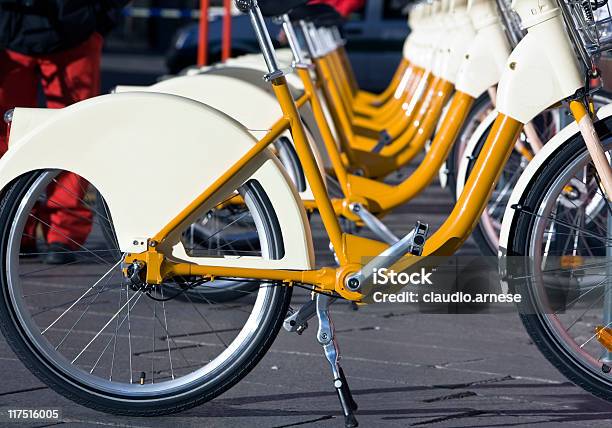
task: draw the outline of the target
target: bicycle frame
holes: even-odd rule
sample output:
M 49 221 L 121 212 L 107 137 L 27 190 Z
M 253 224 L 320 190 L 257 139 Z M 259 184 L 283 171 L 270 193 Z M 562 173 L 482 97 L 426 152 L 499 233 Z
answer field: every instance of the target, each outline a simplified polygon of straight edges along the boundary
M 216 181 L 147 242 L 147 252 L 127 255 L 125 263 L 146 263 L 146 281 L 157 285 L 167 277 L 179 275 L 193 275 L 211 278 L 226 276 L 278 281 L 290 284 L 296 282 L 309 284 L 321 291 L 334 291 L 346 299 L 357 300 L 364 298 L 361 293 L 349 290 L 346 286 L 347 278 L 361 269 L 364 260 L 379 254 L 389 247 L 384 243 L 348 234 L 342 232 L 331 201 L 327 194 L 322 177 L 317 167 L 313 153 L 306 139 L 298 109 L 303 100 L 294 101 L 284 76 L 280 73 L 279 77 L 272 77 L 271 83 L 284 115 L 270 130 L 266 136 L 257 143 Z M 287 129 L 291 130 L 297 152 L 314 195 L 326 232 L 335 251 L 339 264 L 337 268 L 326 268 L 302 271 L 207 266 L 169 261 L 163 255 L 165 239 L 188 221 L 209 198 L 216 193 Z M 522 126 L 520 122 L 501 114 L 495 124 L 467 185 L 466 190 L 443 226 L 426 242 L 424 256 L 450 255 L 466 240 L 487 203 L 492 186 L 515 143 Z M 402 265 L 411 265 L 420 258 L 408 256 L 401 260 Z M 272 60 L 270 67 L 270 76 L 278 75 L 279 71 Z M 263 43 L 261 48 L 268 49 L 268 57 L 273 50 Z M 256 23 L 257 13 L 252 11 L 252 18 Z
M 425 158 L 408 178 L 398 185 L 392 186 L 356 175 L 349 174 L 342 164 L 342 155 L 331 156 L 333 167 L 346 198 L 342 201 L 334 201 L 338 213 L 355 220 L 354 216 L 346 209 L 353 203 L 360 203 L 377 213 L 383 213 L 408 201 L 421 192 L 433 179 L 435 172 L 446 158 L 472 104 L 475 98 L 486 92 L 488 87 L 497 83 L 502 72 L 503 63 L 509 54 L 509 49 L 494 6 L 492 2 L 483 1 L 471 5 L 470 13 L 477 24 L 477 33 L 461 64 L 451 69 L 459 68 L 457 82 L 459 90 L 450 104 L 448 111 Z M 320 112 L 320 104 L 316 96 L 317 92 L 309 73 L 298 70 L 298 74 L 304 83 L 306 94 L 312 96 L 311 103 L 328 153 L 334 153 L 336 149 L 324 117 Z M 285 20 L 285 30 L 288 35 L 294 35 L 290 22 Z M 480 72 L 485 73 L 484 79 L 473 78 Z M 292 46 L 297 45 L 297 41 L 293 41 Z M 319 78 L 316 84 L 321 85 Z M 299 51 L 294 54 L 299 57 Z
M 326 96 L 337 128 L 342 131 L 342 145 L 350 164 L 359 165 L 367 176 L 382 177 L 406 164 L 421 152 L 432 133 L 446 103 L 450 97 L 454 86 L 450 81 L 438 77 L 429 70 L 415 68 L 415 77 L 403 95 L 405 102 L 398 102 L 386 113 L 387 119 L 393 123 L 389 128 L 385 124 L 379 125 L 378 120 L 374 121 L 356 117 L 351 114 L 347 96 L 335 83 L 344 79 L 336 77 L 338 73 L 337 68 L 332 65 L 333 59 L 328 58 L 331 54 L 321 56 L 313 55 L 319 82 L 323 82 Z M 357 134 L 355 126 L 372 130 L 377 133 L 383 131 L 387 133 L 390 143 L 380 146 L 380 140 Z

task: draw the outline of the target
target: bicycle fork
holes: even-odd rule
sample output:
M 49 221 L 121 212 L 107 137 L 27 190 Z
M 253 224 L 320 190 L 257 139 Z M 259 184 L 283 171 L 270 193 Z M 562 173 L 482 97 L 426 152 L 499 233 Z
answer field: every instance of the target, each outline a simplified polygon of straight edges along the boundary
M 580 131 L 601 181 L 601 185 L 608 200 L 612 199 L 612 168 L 607 158 L 601 142 L 595 128 L 589 112 L 583 103 L 579 101 L 570 101 L 570 109 L 578 125 Z

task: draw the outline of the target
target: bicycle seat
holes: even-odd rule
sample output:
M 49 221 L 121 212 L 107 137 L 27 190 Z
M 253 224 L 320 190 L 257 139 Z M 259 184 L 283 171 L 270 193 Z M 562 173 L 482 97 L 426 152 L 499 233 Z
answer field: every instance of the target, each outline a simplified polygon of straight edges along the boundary
M 263 16 L 270 17 L 276 17 L 287 13 L 294 8 L 305 4 L 307 0 L 258 0 L 257 3 Z M 246 13 L 250 8 L 252 6 L 253 0 L 236 0 L 236 5 L 239 10 Z
M 289 14 L 292 21 L 298 21 L 302 20 L 311 22 L 318 27 L 322 27 L 341 26 L 345 22 L 343 18 L 337 10 L 331 6 L 326 4 L 310 4 L 306 5 L 302 5 L 294 8 Z

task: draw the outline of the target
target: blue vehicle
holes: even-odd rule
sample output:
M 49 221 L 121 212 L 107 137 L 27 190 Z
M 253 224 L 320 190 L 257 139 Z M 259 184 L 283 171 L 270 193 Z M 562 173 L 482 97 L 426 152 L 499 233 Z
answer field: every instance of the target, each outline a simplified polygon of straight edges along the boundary
M 401 58 L 403 43 L 409 31 L 404 10 L 411 0 L 367 0 L 364 8 L 350 17 L 343 29 L 347 42 L 347 49 L 361 87 L 373 91 L 384 89 Z M 175 74 L 196 63 L 198 35 L 198 24 L 191 24 L 177 31 L 166 61 L 170 73 Z M 248 17 L 243 14 L 232 17 L 232 57 L 260 51 Z M 222 17 L 216 16 L 211 19 L 209 26 L 209 63 L 219 62 L 221 55 Z M 271 34 L 279 34 L 282 27 L 271 20 L 266 20 Z M 274 40 L 275 45 L 279 46 L 278 42 Z

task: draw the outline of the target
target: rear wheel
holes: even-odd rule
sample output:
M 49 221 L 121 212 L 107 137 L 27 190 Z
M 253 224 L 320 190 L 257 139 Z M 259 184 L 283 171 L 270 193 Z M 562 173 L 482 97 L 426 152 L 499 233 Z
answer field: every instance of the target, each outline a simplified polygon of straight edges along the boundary
M 240 296 L 229 305 L 215 300 L 213 295 L 190 294 L 185 292 L 218 285 L 195 278 L 179 278 L 164 286 L 132 286 L 125 281 L 121 272 L 124 255 L 117 247 L 112 221 L 107 212 L 98 211 L 92 199 L 101 194 L 89 185 L 80 201 L 93 212 L 93 228 L 85 242 L 74 242 L 69 251 L 74 261 L 60 265 L 45 265 L 42 257 L 46 250 L 45 231 L 56 227 L 39 214 L 41 204 L 50 204 L 47 189 L 65 171 L 30 172 L 16 180 L 3 194 L 0 206 L 0 256 L 3 264 L 0 295 L 0 325 L 8 343 L 28 368 L 54 390 L 76 402 L 100 411 L 128 415 L 156 415 L 180 411 L 210 400 L 234 385 L 254 367 L 272 343 L 281 325 L 290 301 L 291 289 L 277 284 L 256 282 L 249 291 L 239 290 Z M 248 254 L 270 259 L 281 258 L 284 252 L 281 232 L 266 192 L 257 181 L 249 181 L 237 189 L 245 201 L 243 228 L 249 224 L 258 241 L 257 248 Z M 197 249 L 223 255 L 225 248 L 209 244 Z M 25 241 L 36 241 L 38 249 L 33 252 L 22 247 Z M 38 223 L 33 232 L 25 233 L 27 225 L 34 220 Z

